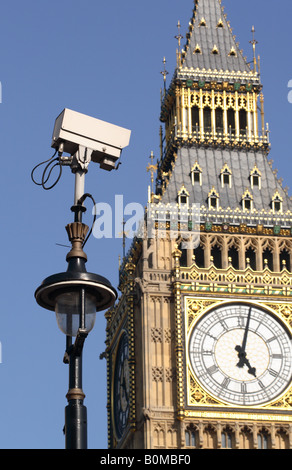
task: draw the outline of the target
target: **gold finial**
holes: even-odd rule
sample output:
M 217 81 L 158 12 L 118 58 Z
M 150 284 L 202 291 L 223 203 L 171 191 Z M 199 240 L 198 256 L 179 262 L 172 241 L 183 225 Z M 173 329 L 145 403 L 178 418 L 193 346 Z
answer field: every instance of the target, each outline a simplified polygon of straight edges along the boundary
M 174 38 L 178 40 L 177 60 L 177 67 L 179 68 L 181 65 L 181 39 L 183 39 L 183 37 L 180 32 L 181 25 L 179 20 L 177 25 L 178 31 L 178 35 L 174 36 L 176 37 Z
M 256 50 L 256 44 L 258 44 L 258 42 L 255 38 L 255 28 L 256 27 L 252 26 L 252 31 L 251 29 L 253 39 L 250 41 L 250 45 L 251 43 L 253 47 L 253 52 L 254 58 L 253 56 L 254 69 L 255 74 L 257 71 L 257 67 Z
M 161 125 L 159 130 L 160 146 L 160 163 L 162 162 L 163 156 L 163 130 Z
M 164 56 L 163 60 L 164 68 L 160 73 L 162 74 L 164 82 L 164 95 L 165 97 L 166 89 L 166 78 L 168 74 L 168 71 L 166 69 L 166 60 Z
M 123 239 L 123 261 L 125 258 L 125 240 L 127 235 L 128 237 L 129 232 L 125 231 L 125 225 L 126 223 L 124 219 L 123 220 L 122 224 L 123 226 L 123 231 L 119 233 L 119 237 L 122 237 Z M 119 256 L 119 260 L 120 262 L 120 258 Z
M 154 158 L 154 155 L 152 150 L 149 158 L 151 159 L 151 164 L 148 164 L 147 168 L 147 172 L 149 172 L 150 170 L 151 176 L 151 196 L 149 202 L 151 202 L 153 201 L 154 191 L 153 185 L 154 181 L 154 173 L 155 173 L 157 169 L 157 163 L 155 166 L 153 162 Z

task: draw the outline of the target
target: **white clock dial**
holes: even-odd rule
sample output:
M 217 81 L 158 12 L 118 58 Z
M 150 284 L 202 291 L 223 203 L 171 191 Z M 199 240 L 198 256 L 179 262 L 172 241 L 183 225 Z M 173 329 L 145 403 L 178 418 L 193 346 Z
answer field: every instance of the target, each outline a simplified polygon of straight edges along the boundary
M 261 308 L 244 304 L 228 304 L 213 310 L 203 316 L 195 325 L 192 331 L 189 342 L 189 358 L 194 374 L 201 385 L 214 396 L 226 403 L 243 406 L 251 406 L 264 404 L 274 400 L 290 385 L 292 374 L 292 351 L 290 334 L 283 324 L 274 316 Z

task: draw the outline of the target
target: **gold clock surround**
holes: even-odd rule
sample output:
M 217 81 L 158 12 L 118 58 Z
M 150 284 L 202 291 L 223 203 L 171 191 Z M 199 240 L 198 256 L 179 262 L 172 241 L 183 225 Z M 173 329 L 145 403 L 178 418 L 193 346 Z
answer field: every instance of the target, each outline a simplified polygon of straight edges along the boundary
M 194 375 L 188 355 L 187 354 L 186 367 L 186 401 L 187 406 L 186 415 L 193 416 L 192 407 L 197 409 L 201 407 L 205 409 L 209 408 L 216 409 L 216 414 L 220 409 L 224 408 L 227 414 L 229 409 L 239 408 L 246 414 L 248 407 L 244 406 L 226 404 L 216 398 L 200 385 Z M 221 298 L 208 299 L 189 296 L 185 295 L 183 299 L 185 316 L 185 335 L 188 339 L 191 332 L 199 320 L 205 315 L 217 306 L 236 304 L 240 303 L 240 299 L 233 300 Z M 277 318 L 284 325 L 292 336 L 291 323 L 286 319 L 292 316 L 292 306 L 288 302 L 283 304 L 264 301 L 253 301 L 247 303 L 247 299 L 242 299 L 242 303 L 260 308 L 269 311 L 271 315 Z M 280 396 L 268 403 L 253 407 L 248 414 L 249 416 L 254 415 L 255 419 L 258 419 L 255 409 L 275 412 L 275 409 L 280 410 L 287 410 L 292 409 L 292 382 Z M 265 419 L 280 420 L 287 421 L 287 416 L 274 415 L 268 416 L 264 415 Z M 198 415 L 196 410 L 195 415 Z

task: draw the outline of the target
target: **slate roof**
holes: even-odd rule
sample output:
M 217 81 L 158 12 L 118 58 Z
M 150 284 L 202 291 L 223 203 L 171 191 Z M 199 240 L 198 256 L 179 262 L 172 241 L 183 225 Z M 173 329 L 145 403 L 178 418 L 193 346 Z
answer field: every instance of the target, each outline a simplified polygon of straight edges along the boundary
M 226 70 L 233 71 L 250 72 L 250 68 L 240 50 L 222 8 L 220 0 L 197 0 L 196 3 L 192 20 L 193 25 L 187 45 L 187 52 L 182 64 L 183 67 L 192 68 Z M 193 53 L 197 45 L 201 48 L 201 53 Z M 211 53 L 215 44 L 218 49 L 218 54 Z M 235 55 L 230 54 L 231 50 L 235 52 Z M 205 26 L 201 23 L 204 18 Z
M 214 186 L 220 198 L 219 206 L 224 209 L 242 210 L 242 197 L 244 193 L 248 189 L 253 198 L 253 206 L 255 210 L 270 212 L 272 199 L 277 189 L 283 200 L 283 212 L 292 211 L 292 202 L 277 175 L 268 161 L 268 149 L 256 149 L 208 147 L 198 144 L 183 144 L 176 149 L 177 156 L 165 191 L 161 199 L 163 204 L 178 202 L 178 193 L 184 185 L 189 194 L 189 204 L 197 203 L 208 207 L 208 194 Z M 227 71 L 235 73 L 228 78 L 229 82 L 239 76 L 252 77 L 253 81 L 259 83 L 260 79 L 258 73 L 250 69 L 237 44 L 222 8 L 220 0 L 196 0 L 193 17 L 190 23 L 190 28 L 181 67 L 176 70 L 176 79 L 188 74 L 208 76 L 207 69 L 212 70 L 212 74 L 219 80 Z M 222 187 L 220 173 L 226 163 L 232 172 L 232 187 Z M 191 169 L 196 162 L 200 165 L 202 172 L 202 187 L 197 181 L 193 186 L 191 178 Z M 255 165 L 261 173 L 261 189 L 256 187 L 252 188 L 250 175 Z M 193 53 L 197 45 L 201 48 L 201 54 Z M 218 49 L 218 54 L 211 53 L 215 44 Z M 230 54 L 232 47 L 235 52 L 235 56 Z M 219 22 L 223 24 L 223 27 L 218 27 Z M 205 26 L 200 23 L 204 20 Z
M 213 186 L 218 193 L 220 198 L 220 207 L 227 209 L 242 209 L 242 197 L 247 188 L 253 197 L 253 204 L 255 209 L 259 211 L 263 209 L 266 211 L 271 211 L 271 201 L 277 189 L 283 200 L 283 211 L 292 210 L 292 203 L 289 197 L 283 188 L 267 159 L 266 151 L 240 150 L 194 147 L 183 147 L 178 149 L 176 161 L 166 190 L 160 201 L 165 204 L 178 201 L 178 193 L 184 185 L 189 194 L 189 204 L 196 203 L 203 205 L 208 206 L 208 195 Z M 226 163 L 232 172 L 232 188 L 226 186 L 222 189 L 220 173 Z M 257 187 L 251 188 L 251 184 L 250 175 L 255 165 L 261 173 L 261 190 Z M 196 161 L 202 169 L 202 185 L 198 182 L 192 185 L 191 172 Z

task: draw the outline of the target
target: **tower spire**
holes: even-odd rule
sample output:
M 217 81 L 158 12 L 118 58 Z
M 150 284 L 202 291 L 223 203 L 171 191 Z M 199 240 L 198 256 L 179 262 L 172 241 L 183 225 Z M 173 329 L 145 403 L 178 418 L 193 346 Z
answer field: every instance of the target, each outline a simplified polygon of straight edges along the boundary
M 181 26 L 180 22 L 179 20 L 177 26 L 178 30 L 178 34 L 175 36 L 175 40 L 176 38 L 178 42 L 177 57 L 177 66 L 178 68 L 181 67 L 181 39 L 183 39 L 183 37 L 180 32 Z
M 126 238 L 129 234 L 126 230 L 125 232 L 125 225 L 126 223 L 124 217 L 123 220 L 122 224 L 123 228 L 122 232 L 119 233 L 119 237 L 122 237 L 123 241 L 122 246 L 123 244 L 123 261 L 124 261 L 126 254 L 125 252 Z M 119 257 L 119 267 L 120 265 L 120 255 Z
M 161 73 L 163 77 L 164 88 L 162 89 L 164 90 L 163 93 L 163 97 L 165 96 L 166 90 L 166 78 L 168 74 L 168 71 L 166 69 L 166 59 L 164 56 L 163 60 L 163 64 L 164 66 L 163 70 L 159 73 Z
M 248 63 L 241 50 L 225 14 L 220 0 L 195 0 L 195 6 L 186 37 L 186 45 L 181 50 L 181 24 L 177 23 L 178 33 L 176 37 L 178 42 L 177 59 L 177 67 L 171 83 L 162 100 L 160 120 L 165 123 L 166 153 L 171 150 L 173 144 L 182 141 L 189 141 L 196 144 L 221 145 L 228 146 L 232 148 L 246 146 L 250 148 L 269 147 L 268 137 L 263 125 L 259 130 L 258 100 L 262 87 L 259 74 L 259 61 L 256 56 L 256 50 L 255 27 L 252 27 L 253 66 Z M 166 166 L 170 168 L 168 160 Z
M 153 188 L 154 182 L 154 174 L 157 170 L 157 164 L 155 165 L 153 161 L 154 161 L 154 155 L 152 150 L 149 158 L 151 159 L 151 164 L 148 164 L 147 168 L 147 172 L 150 172 L 151 174 L 151 192 L 148 197 L 148 202 L 153 202 L 154 190 L 154 186 Z
M 250 45 L 251 43 L 253 47 L 253 55 L 254 73 L 258 72 L 257 71 L 257 67 L 256 50 L 256 44 L 258 44 L 258 42 L 255 38 L 255 28 L 256 27 L 252 26 L 252 31 L 251 29 L 252 35 L 252 41 L 250 41 Z

